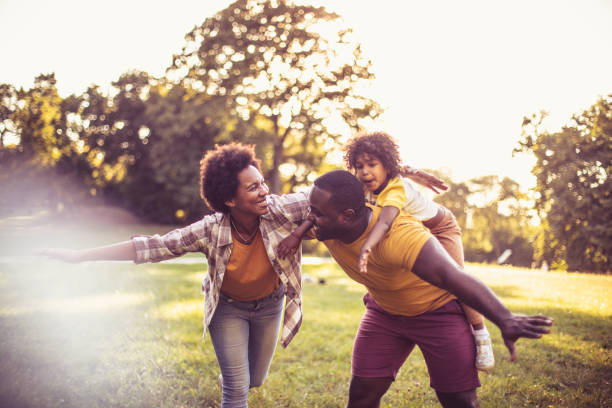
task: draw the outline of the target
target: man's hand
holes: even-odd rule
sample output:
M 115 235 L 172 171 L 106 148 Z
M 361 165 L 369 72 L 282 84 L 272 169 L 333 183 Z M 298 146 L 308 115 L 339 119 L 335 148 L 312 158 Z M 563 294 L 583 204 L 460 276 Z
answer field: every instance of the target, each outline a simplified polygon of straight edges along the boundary
M 49 258 L 66 262 L 73 263 L 82 262 L 82 251 L 76 250 L 57 248 L 44 248 L 34 252 L 35 254 L 45 256 Z
M 301 241 L 292 233 L 282 240 L 279 244 L 277 249 L 277 253 L 280 259 L 284 259 L 291 255 L 295 253 Z
M 511 361 L 515 361 L 517 357 L 517 353 L 515 343 L 521 337 L 537 339 L 542 337 L 542 335 L 550 333 L 550 329 L 548 329 L 553 323 L 552 319 L 542 315 L 526 316 L 513 314 L 512 316 L 504 320 L 500 326 L 500 328 L 504 342 L 509 351 Z

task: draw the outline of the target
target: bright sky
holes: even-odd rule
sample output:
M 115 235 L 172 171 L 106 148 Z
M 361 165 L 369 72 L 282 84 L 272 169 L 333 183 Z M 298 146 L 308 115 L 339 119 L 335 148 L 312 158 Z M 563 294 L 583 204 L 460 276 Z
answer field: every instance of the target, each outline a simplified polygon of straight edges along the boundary
M 505 1 L 475 0 L 401 1 L 317 0 L 330 10 L 338 12 L 353 27 L 366 55 L 372 59 L 377 78 L 371 93 L 387 110 L 376 126 L 399 139 L 405 163 L 418 167 L 449 168 L 455 181 L 490 174 L 511 177 L 527 188 L 536 183 L 530 173 L 532 161 L 529 157 L 512 157 L 512 149 L 517 145 L 522 117 L 541 110 L 549 111 L 548 129 L 557 130 L 575 114 L 592 105 L 599 96 L 612 93 L 612 0 L 521 0 Z M 185 33 L 231 2 L 219 0 L 176 0 L 172 2 L 138 0 L 118 1 L 57 0 L 53 1 L 0 0 L 0 81 L 29 88 L 37 74 L 55 72 L 60 94 L 81 93 L 92 83 L 105 86 L 130 69 L 141 69 L 159 77 L 170 63 L 172 54 L 180 51 Z

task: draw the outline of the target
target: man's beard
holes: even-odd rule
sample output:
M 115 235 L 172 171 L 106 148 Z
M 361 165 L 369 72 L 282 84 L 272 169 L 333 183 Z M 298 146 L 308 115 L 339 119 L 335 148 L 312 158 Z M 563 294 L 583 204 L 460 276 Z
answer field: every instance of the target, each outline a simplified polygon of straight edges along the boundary
M 317 240 L 322 241 L 333 239 L 337 239 L 341 234 L 337 229 L 332 230 L 326 229 L 322 229 L 318 227 L 315 226 L 315 235 L 317 239 Z

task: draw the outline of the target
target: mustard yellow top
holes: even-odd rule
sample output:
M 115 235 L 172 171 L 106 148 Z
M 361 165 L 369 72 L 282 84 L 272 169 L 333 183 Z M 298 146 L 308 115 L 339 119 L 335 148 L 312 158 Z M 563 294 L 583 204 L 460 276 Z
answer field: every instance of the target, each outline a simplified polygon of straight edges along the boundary
M 239 301 L 249 301 L 258 299 L 271 295 L 279 285 L 279 277 L 274 271 L 267 255 L 261 232 L 258 232 L 255 238 L 249 246 L 241 243 L 232 236 L 233 246 L 221 287 L 221 292 L 227 296 Z
M 378 304 L 388 313 L 407 316 L 413 316 L 437 309 L 456 297 L 452 294 L 428 283 L 418 277 L 411 270 L 421 249 L 426 242 L 433 237 L 420 221 L 404 212 L 400 213 L 393 223 L 389 231 L 377 246 L 373 248 L 368 260 L 367 274 L 359 273 L 358 262 L 360 250 L 377 219 L 381 210 L 377 207 L 371 207 L 372 211 L 372 217 L 367 228 L 359 238 L 350 244 L 346 244 L 338 240 L 328 240 L 324 242 L 332 256 L 350 278 L 366 286 L 367 290 Z
M 387 206 L 392 206 L 404 211 L 422 221 L 433 218 L 437 214 L 439 205 L 415 188 L 409 180 L 398 177 L 395 177 L 390 179 L 384 189 L 377 195 L 365 189 L 364 190 L 366 201 L 370 204 L 382 207 Z

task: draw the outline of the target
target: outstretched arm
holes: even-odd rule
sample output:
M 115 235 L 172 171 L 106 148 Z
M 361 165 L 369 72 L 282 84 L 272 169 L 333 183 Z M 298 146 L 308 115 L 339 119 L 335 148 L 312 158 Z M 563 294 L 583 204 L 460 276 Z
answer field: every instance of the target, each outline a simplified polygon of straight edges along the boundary
M 441 192 L 437 189 L 443 190 L 447 190 L 448 188 L 444 181 L 428 173 L 410 166 L 406 165 L 401 168 L 401 175 L 408 178 L 417 183 L 432 190 L 437 194 Z
M 313 225 L 312 221 L 309 219 L 307 219 L 302 222 L 298 228 L 281 241 L 278 246 L 277 252 L 280 259 L 283 259 L 291 255 L 296 251 L 304 236 Z
M 463 302 L 481 313 L 500 328 L 505 343 L 510 353 L 512 362 L 517 358 L 515 343 L 520 337 L 531 338 L 538 338 L 550 332 L 548 326 L 552 326 L 552 319 L 541 315 L 530 316 L 516 315 L 510 312 L 490 289 L 479 280 L 461 270 L 451 259 L 438 241 L 434 238 L 430 238 L 422 248 L 413 267 L 413 272 L 422 279 L 453 294 Z
M 392 206 L 384 206 L 382 209 L 376 222 L 361 248 L 359 260 L 359 271 L 362 273 L 367 273 L 367 260 L 372 250 L 380 241 L 391 227 L 391 225 L 399 213 L 399 208 Z
M 136 253 L 134 245 L 132 241 L 126 241 L 106 246 L 87 249 L 77 250 L 58 248 L 47 248 L 36 251 L 36 253 L 50 258 L 73 263 L 77 262 L 101 260 L 128 260 L 133 261 L 136 257 Z

